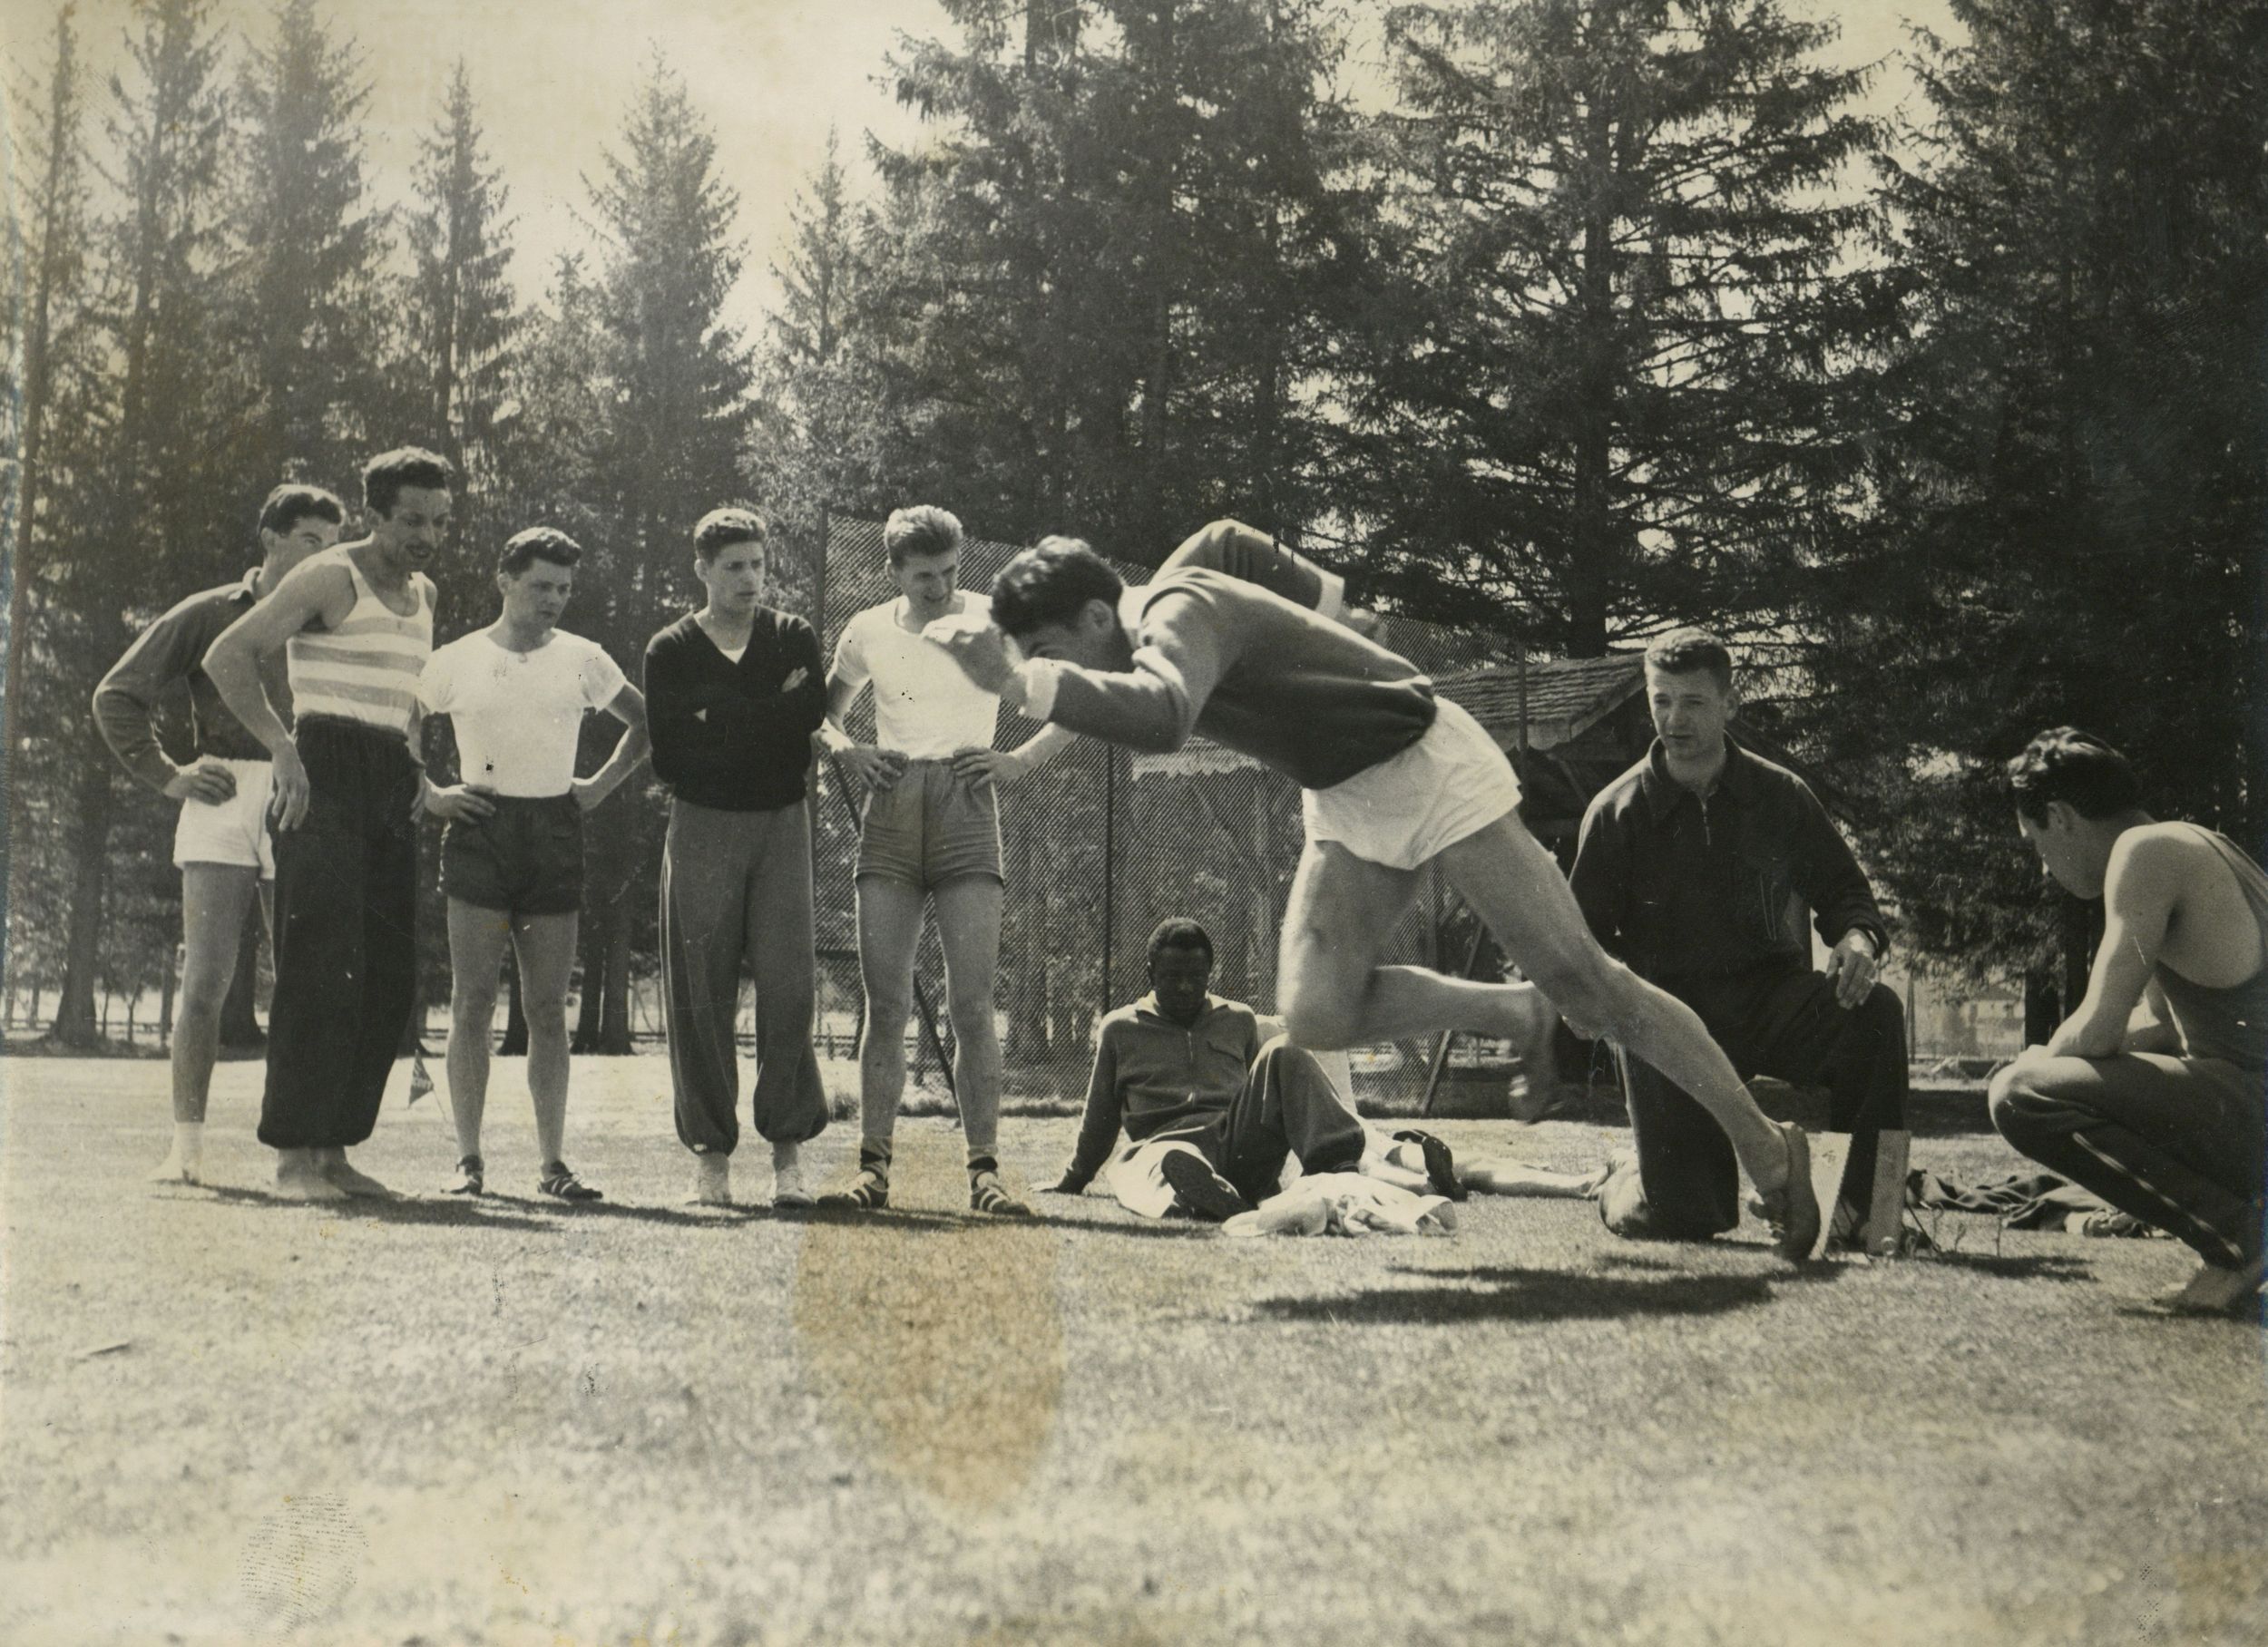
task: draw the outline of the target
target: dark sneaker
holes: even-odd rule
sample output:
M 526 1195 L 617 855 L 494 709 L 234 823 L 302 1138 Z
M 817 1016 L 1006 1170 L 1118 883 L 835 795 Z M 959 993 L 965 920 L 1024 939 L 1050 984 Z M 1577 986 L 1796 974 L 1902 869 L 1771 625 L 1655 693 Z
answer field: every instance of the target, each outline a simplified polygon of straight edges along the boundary
M 571 1203 L 591 1202 L 603 1199 L 602 1192 L 584 1183 L 562 1162 L 553 1162 L 538 1182 L 541 1194 Z
M 849 1188 L 823 1193 L 817 1197 L 816 1205 L 821 1209 L 848 1211 L 882 1210 L 888 1206 L 889 1186 L 887 1177 L 869 1166 L 862 1167 Z
M 1250 1203 L 1201 1156 L 1186 1149 L 1175 1149 L 1166 1155 L 1160 1170 L 1181 1204 L 1197 1217 L 1218 1223 L 1254 1210 Z
M 985 1171 L 972 1175 L 970 1204 L 973 1211 L 1006 1217 L 1030 1217 L 1033 1215 L 1031 1205 L 1009 1193 L 996 1171 Z
M 1414 1143 L 1421 1148 L 1428 1177 L 1436 1192 L 1452 1202 L 1463 1202 L 1469 1193 L 1457 1175 L 1452 1154 L 1446 1143 L 1431 1134 L 1416 1129 L 1404 1129 L 1393 1134 L 1394 1141 Z

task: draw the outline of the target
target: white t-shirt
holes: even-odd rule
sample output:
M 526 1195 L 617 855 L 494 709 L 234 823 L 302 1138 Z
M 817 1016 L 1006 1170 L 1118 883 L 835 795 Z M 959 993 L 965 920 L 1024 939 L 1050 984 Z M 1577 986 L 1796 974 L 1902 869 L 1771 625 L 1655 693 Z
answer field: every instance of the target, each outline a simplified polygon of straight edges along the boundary
M 879 746 L 918 759 L 944 759 L 967 747 L 992 747 L 996 727 L 998 696 L 975 686 L 944 648 L 902 627 L 907 602 L 902 598 L 852 617 L 838 638 L 832 672 L 853 687 L 873 683 Z M 992 620 L 989 599 L 980 594 L 961 593 L 962 611 L 952 615 L 953 621 L 981 627 Z
M 418 696 L 429 713 L 450 715 L 457 739 L 461 781 L 513 797 L 548 797 L 566 793 L 572 785 L 579 734 L 584 712 L 609 705 L 625 686 L 625 676 L 596 642 L 556 629 L 543 646 L 524 654 L 506 649 L 484 629 L 434 650 L 418 680 Z

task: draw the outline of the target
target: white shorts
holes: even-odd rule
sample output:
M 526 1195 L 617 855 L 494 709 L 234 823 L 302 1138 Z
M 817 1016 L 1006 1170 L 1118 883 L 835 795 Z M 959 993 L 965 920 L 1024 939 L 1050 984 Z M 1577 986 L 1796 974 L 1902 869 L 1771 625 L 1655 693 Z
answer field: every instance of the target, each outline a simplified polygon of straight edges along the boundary
M 276 866 L 266 816 L 271 792 L 272 768 L 269 761 L 222 758 L 218 762 L 234 773 L 237 787 L 232 799 L 217 804 L 191 799 L 183 801 L 174 839 L 172 859 L 177 868 L 194 862 L 256 868 L 261 880 L 273 880 Z
M 1308 840 L 1334 842 L 1357 857 L 1398 869 L 1413 870 L 1516 809 L 1521 794 L 1508 757 L 1470 714 L 1448 699 L 1438 699 L 1436 719 L 1422 738 L 1398 755 L 1326 790 L 1304 792 L 1303 816 Z

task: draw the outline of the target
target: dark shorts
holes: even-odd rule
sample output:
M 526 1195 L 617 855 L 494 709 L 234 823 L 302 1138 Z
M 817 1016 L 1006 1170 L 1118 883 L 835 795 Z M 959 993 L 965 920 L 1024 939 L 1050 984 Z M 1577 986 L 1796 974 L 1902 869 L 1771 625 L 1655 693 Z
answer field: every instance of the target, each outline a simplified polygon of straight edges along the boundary
M 521 915 L 552 915 L 579 911 L 583 893 L 582 812 L 571 793 L 551 797 L 493 797 L 497 811 L 484 821 L 451 821 L 445 829 L 442 846 L 442 889 L 447 896 L 475 906 Z
M 993 785 L 958 776 L 949 761 L 912 761 L 893 786 L 869 795 L 863 816 L 855 876 L 880 875 L 928 890 L 962 875 L 979 874 L 1003 880 L 998 805 Z

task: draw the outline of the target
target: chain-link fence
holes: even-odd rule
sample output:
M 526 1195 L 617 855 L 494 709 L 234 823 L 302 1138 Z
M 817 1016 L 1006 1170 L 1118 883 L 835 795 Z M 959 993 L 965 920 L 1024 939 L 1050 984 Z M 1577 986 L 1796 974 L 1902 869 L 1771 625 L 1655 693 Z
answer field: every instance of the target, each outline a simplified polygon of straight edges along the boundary
M 1146 991 L 1146 940 L 1159 920 L 1183 915 L 1200 921 L 1216 940 L 1215 991 L 1275 1011 L 1278 927 L 1303 841 L 1297 785 L 1203 739 L 1171 755 L 1140 755 L 1080 737 L 1045 768 L 1002 789 L 1005 893 L 997 1001 L 1009 1095 L 1076 1096 L 1082 1088 L 1097 1018 Z M 847 787 L 830 772 L 820 800 L 816 850 L 817 931 L 822 969 L 822 1033 L 836 1048 L 860 1002 L 853 882 L 858 825 Z M 829 521 L 821 579 L 822 637 L 829 654 L 850 617 L 895 598 L 878 521 L 836 516 Z M 1473 958 L 1472 926 L 1444 884 L 1431 875 L 1388 940 L 1386 960 L 1461 970 Z M 1413 1105 L 1423 1089 L 1433 1047 L 1408 1044 L 1362 1049 L 1353 1060 L 1364 1096 L 1392 1106 Z M 943 967 L 933 921 L 916 955 L 918 1065 L 935 1077 L 951 1035 L 944 1019 Z M 1470 667 L 1482 655 L 1474 642 L 1426 625 L 1391 621 L 1380 639 L 1437 677 Z M 982 592 L 1018 546 L 970 539 L 960 555 L 962 588 Z M 1461 1041 L 1449 1074 L 1502 1082 L 1507 1073 L 1500 1049 Z M 1036 734 L 1039 726 L 1002 707 L 995 741 L 1010 748 Z M 863 696 L 849 722 L 854 736 L 873 738 L 871 695 Z M 1147 569 L 1119 566 L 1129 584 L 1148 580 Z

